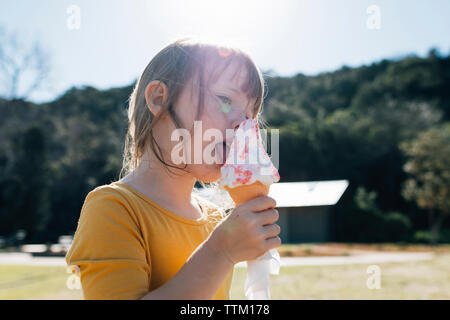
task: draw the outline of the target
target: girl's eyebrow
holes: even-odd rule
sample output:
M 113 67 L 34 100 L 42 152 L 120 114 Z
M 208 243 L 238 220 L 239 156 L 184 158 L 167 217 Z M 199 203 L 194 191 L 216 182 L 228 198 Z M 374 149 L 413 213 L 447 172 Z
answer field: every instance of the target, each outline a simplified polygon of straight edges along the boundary
M 232 87 L 226 87 L 226 89 L 228 89 L 236 93 L 243 93 L 241 91 L 236 89 Z
M 232 91 L 237 92 L 235 93 L 240 93 L 241 91 L 231 87 L 226 88 L 229 89 Z
M 242 91 L 237 89 L 233 87 L 231 87 L 224 85 L 219 84 L 217 87 L 219 88 L 220 87 L 224 87 L 222 88 L 227 89 L 233 91 L 233 92 L 238 94 L 243 93 Z

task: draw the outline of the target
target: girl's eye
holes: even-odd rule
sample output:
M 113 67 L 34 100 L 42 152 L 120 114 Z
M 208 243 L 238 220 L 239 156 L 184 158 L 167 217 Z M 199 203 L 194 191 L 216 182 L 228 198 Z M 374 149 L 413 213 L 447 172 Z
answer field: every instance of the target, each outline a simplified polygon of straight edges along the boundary
M 231 99 L 227 98 L 229 97 L 223 96 L 218 96 L 221 101 L 228 105 L 231 105 L 232 102 Z

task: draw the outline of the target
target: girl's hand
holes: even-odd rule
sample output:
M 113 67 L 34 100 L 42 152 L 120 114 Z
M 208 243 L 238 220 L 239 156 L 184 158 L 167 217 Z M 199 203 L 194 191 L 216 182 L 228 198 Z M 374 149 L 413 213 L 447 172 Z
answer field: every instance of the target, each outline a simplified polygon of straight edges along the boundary
M 280 232 L 280 227 L 275 223 L 279 217 L 278 210 L 274 209 L 276 205 L 276 201 L 272 198 L 267 196 L 262 196 L 251 200 L 236 207 L 224 220 L 219 223 L 211 234 L 208 242 L 226 256 L 233 264 L 241 261 L 252 260 L 260 256 L 270 249 L 280 246 L 281 240 L 278 236 Z

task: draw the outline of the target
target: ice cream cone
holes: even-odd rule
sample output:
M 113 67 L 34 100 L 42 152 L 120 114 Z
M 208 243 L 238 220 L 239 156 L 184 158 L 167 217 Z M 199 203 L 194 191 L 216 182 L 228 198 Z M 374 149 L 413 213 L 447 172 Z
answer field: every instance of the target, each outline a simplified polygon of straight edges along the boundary
M 268 195 L 271 184 L 278 182 L 280 178 L 278 171 L 265 151 L 259 131 L 258 125 L 254 119 L 247 119 L 240 124 L 237 130 L 225 163 L 221 168 L 221 177 L 218 184 L 227 191 L 237 206 L 254 198 L 261 196 Z M 270 274 L 279 274 L 280 258 L 276 249 L 271 249 L 261 256 L 255 259 L 247 262 L 247 277 L 245 285 L 245 294 L 250 299 L 270 299 Z M 251 161 L 258 158 L 261 161 Z
M 248 185 L 242 185 L 232 188 L 225 186 L 224 189 L 227 190 L 230 196 L 233 200 L 237 206 L 254 198 L 261 196 L 268 195 L 269 191 L 269 186 L 266 185 L 257 180 L 255 183 Z

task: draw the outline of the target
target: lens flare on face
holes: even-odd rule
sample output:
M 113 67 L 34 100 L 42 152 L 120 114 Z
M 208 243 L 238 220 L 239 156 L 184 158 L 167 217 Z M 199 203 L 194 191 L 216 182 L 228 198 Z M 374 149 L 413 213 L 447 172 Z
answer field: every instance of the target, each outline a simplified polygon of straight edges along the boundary
M 223 57 L 227 57 L 232 53 L 232 49 L 228 48 L 219 48 L 218 51 L 219 55 Z
M 221 105 L 220 107 L 222 112 L 226 113 L 230 112 L 231 108 L 232 107 L 228 104 L 224 104 L 226 103 L 222 104 Z

